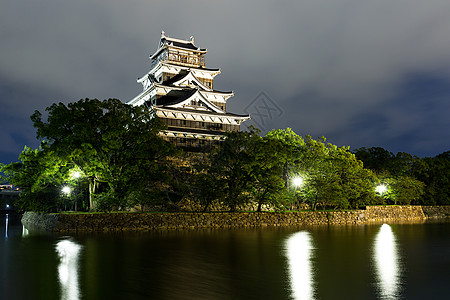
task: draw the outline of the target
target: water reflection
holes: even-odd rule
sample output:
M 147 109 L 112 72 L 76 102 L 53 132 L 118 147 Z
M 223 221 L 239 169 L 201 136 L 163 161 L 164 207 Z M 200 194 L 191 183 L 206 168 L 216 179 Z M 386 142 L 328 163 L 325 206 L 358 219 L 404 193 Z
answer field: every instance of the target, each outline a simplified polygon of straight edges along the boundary
M 29 235 L 29 230 L 22 225 L 22 237 L 25 237 Z
M 61 299 L 68 300 L 80 299 L 79 283 L 78 272 L 78 263 L 81 247 L 82 246 L 70 240 L 62 240 L 57 243 L 56 247 L 56 251 L 60 259 L 60 263 L 58 267 L 58 272 L 61 289 Z
M 378 283 L 381 299 L 396 299 L 398 295 L 400 282 L 399 281 L 399 267 L 395 237 L 390 226 L 386 224 L 383 224 L 378 233 L 375 240 L 374 259 L 376 268 Z
M 289 237 L 285 244 L 289 267 L 290 282 L 292 297 L 295 299 L 313 299 L 314 297 L 313 277 L 311 260 L 313 247 L 312 243 L 312 239 L 309 233 L 304 231 L 302 231 L 294 234 Z
M 5 223 L 6 221 L 5 230 L 5 238 L 8 238 L 8 230 L 9 216 L 10 215 L 6 214 L 6 219 Z

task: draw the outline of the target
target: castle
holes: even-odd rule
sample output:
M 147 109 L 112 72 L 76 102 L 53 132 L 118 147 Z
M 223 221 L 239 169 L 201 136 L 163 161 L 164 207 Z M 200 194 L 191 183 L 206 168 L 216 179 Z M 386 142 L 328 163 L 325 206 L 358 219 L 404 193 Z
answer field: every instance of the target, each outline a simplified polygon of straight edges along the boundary
M 142 92 L 126 104 L 133 105 L 147 105 L 168 127 L 161 134 L 163 138 L 173 143 L 178 147 L 194 151 L 199 151 L 208 149 L 214 144 L 223 139 L 224 133 L 228 131 L 239 131 L 241 123 L 249 119 L 250 115 L 240 115 L 226 112 L 226 106 L 227 100 L 234 95 L 233 92 L 222 92 L 214 89 L 214 77 L 220 73 L 220 69 L 206 68 L 205 57 L 207 50 L 195 46 L 193 36 L 188 41 L 169 37 L 162 32 L 158 48 L 154 54 L 150 56 L 151 64 L 150 71 L 142 77 L 138 78 L 137 82 L 142 84 L 143 88 Z

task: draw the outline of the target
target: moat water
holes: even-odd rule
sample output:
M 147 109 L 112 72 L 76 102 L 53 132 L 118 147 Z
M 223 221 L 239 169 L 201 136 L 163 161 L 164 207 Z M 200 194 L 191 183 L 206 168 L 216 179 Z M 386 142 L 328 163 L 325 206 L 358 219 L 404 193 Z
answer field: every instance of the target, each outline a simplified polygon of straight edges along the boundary
M 316 227 L 300 228 L 278 228 L 152 232 L 142 233 L 91 233 L 62 235 L 29 233 L 21 226 L 19 217 L 12 215 L 0 215 L 0 299 L 16 300 L 37 299 L 277 299 L 446 299 L 450 294 L 450 223 L 400 224 Z

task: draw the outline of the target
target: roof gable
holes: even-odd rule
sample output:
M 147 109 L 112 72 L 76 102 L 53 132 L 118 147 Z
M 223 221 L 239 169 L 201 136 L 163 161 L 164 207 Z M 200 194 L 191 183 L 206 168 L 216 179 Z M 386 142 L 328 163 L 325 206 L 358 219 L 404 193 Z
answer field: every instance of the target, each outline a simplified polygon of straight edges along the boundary
M 174 103 L 170 103 L 167 105 L 165 105 L 165 107 L 172 108 L 182 108 L 198 110 L 205 111 L 209 111 L 217 113 L 223 113 L 225 112 L 218 107 L 210 102 L 202 95 L 198 89 L 190 95 L 184 99 L 182 99 L 178 102 Z
M 167 45 L 185 49 L 197 51 L 206 52 L 206 49 L 202 49 L 194 45 L 194 37 L 192 36 L 187 40 L 179 39 L 166 36 L 164 31 L 162 31 L 161 36 L 161 38 L 159 47 L 161 48 Z
M 189 70 L 185 75 L 180 78 L 178 78 L 174 81 L 171 83 L 176 86 L 187 86 L 193 88 L 200 88 L 201 90 L 212 91 L 212 89 L 203 84 L 193 73 Z

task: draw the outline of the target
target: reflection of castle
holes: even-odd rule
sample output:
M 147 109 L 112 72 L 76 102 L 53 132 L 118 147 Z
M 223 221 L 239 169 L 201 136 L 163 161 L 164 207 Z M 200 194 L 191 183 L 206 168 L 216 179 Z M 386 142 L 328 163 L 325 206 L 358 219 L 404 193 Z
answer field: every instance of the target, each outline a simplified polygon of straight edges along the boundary
M 210 69 L 205 67 L 205 59 L 206 49 L 201 49 L 194 45 L 193 37 L 188 40 L 182 40 L 168 37 L 162 32 L 161 38 L 158 49 L 150 58 L 152 62 L 150 71 L 137 81 L 143 85 L 143 92 L 127 103 L 133 105 L 148 105 L 169 128 L 162 133 L 164 138 L 183 148 L 203 148 L 211 143 L 222 139 L 223 133 L 227 131 L 239 131 L 241 123 L 251 118 L 247 115 L 239 115 L 225 112 L 227 99 L 233 96 L 233 92 L 223 92 L 215 90 L 213 82 L 215 76 L 220 73 L 220 69 Z

